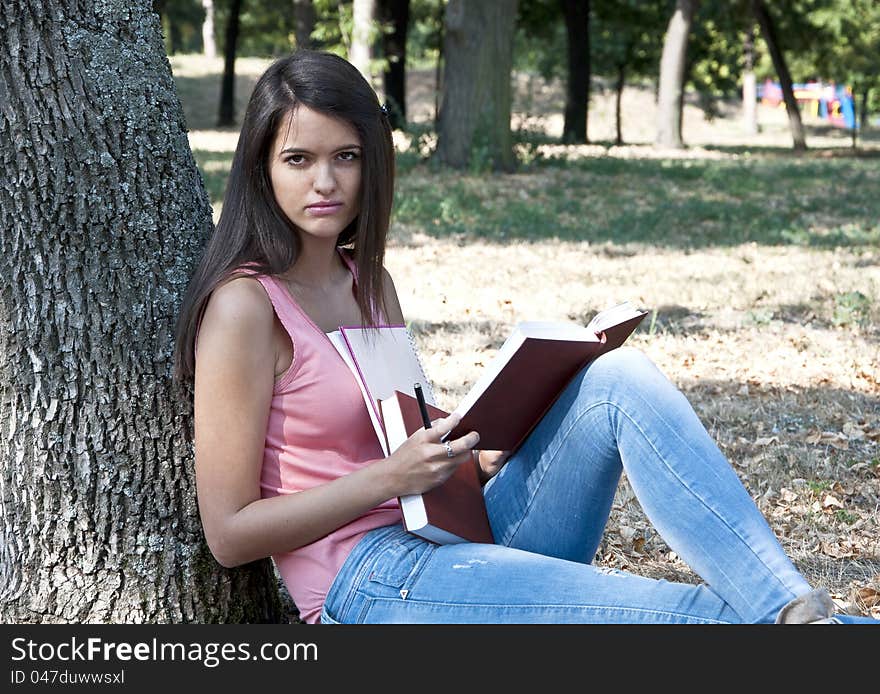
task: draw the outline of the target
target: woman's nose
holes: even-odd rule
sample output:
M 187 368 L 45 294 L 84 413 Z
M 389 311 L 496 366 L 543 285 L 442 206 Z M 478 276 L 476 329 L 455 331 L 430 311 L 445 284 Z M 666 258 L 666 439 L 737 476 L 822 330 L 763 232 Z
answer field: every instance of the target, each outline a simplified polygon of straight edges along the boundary
M 324 194 L 331 192 L 335 189 L 335 175 L 331 163 L 321 163 L 316 167 L 314 183 L 314 189 L 318 192 Z

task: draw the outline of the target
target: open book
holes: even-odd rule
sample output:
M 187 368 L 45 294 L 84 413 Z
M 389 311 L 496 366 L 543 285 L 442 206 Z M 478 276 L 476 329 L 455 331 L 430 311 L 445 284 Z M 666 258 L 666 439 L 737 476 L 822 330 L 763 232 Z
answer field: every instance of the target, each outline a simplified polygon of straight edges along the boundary
M 480 433 L 480 449 L 515 451 L 578 372 L 596 357 L 623 344 L 647 314 L 626 302 L 597 313 L 588 326 L 567 322 L 526 322 L 518 324 L 479 378 L 454 410 L 463 417 L 458 426 L 444 438 L 451 440 L 473 431 Z M 418 415 L 417 402 L 411 395 L 415 383 L 420 383 L 433 418 L 447 416 L 436 408 L 432 388 L 424 372 L 412 336 L 404 326 L 386 326 L 373 330 L 342 328 L 340 337 L 332 341 L 358 380 L 380 442 L 387 456 L 422 425 L 420 415 L 415 419 L 407 411 L 411 409 Z M 473 475 L 466 469 L 440 486 L 450 488 L 400 499 L 406 528 L 436 542 L 493 541 L 482 532 L 468 532 L 451 528 L 447 519 L 431 514 L 431 508 L 443 507 L 450 497 L 458 499 L 457 509 L 450 515 L 480 519 L 486 513 L 481 494 L 474 467 Z M 434 496 L 447 501 L 432 504 Z
M 461 422 L 447 435 L 446 439 L 456 439 L 474 430 L 480 434 L 480 449 L 515 451 L 577 373 L 593 359 L 622 345 L 648 313 L 626 302 L 599 312 L 587 326 L 566 322 L 524 322 L 517 325 L 477 381 L 466 394 L 454 411 L 462 416 Z

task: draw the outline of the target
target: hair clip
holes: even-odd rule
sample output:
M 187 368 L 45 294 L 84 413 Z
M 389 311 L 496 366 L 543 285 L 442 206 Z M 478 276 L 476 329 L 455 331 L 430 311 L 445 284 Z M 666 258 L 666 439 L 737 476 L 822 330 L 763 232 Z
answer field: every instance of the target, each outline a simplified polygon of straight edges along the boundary
M 388 116 L 388 109 L 386 104 L 381 104 L 380 107 L 381 112 L 386 116 Z

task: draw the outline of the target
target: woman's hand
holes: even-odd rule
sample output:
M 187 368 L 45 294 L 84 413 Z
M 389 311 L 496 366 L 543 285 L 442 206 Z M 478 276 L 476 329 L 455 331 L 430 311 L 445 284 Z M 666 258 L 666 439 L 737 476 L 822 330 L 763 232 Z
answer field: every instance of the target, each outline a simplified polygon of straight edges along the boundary
M 460 422 L 460 415 L 453 414 L 445 418 L 433 421 L 430 429 L 420 429 L 411 436 L 384 461 L 394 495 L 420 494 L 445 482 L 461 463 L 472 461 L 472 450 L 479 440 L 479 435 L 473 431 L 460 438 L 447 442 L 453 453 L 453 457 L 448 457 L 447 448 L 440 439 Z
M 490 479 L 495 476 L 498 472 L 506 463 L 510 455 L 510 451 L 479 450 L 475 452 L 477 457 L 479 474 L 481 484 L 485 484 Z

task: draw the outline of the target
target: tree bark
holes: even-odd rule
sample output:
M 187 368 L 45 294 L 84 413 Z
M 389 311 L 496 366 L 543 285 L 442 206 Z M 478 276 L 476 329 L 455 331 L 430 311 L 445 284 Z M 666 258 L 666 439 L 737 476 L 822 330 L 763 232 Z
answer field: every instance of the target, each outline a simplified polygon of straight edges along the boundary
M 351 42 L 349 50 L 349 60 L 361 73 L 369 83 L 373 84 L 371 65 L 374 55 L 374 24 L 376 13 L 376 0 L 353 0 L 353 26 Z
M 752 0 L 752 10 L 759 25 L 776 71 L 780 81 L 780 85 L 789 120 L 794 149 L 800 151 L 807 149 L 804 129 L 802 123 L 799 108 L 793 90 L 792 80 L 775 29 L 775 25 L 763 0 Z
M 203 53 L 206 58 L 213 60 L 216 56 L 216 44 L 214 32 L 214 7 L 213 0 L 201 0 L 203 8 L 205 12 L 205 18 L 202 25 Z
M 665 36 L 661 60 L 658 96 L 657 128 L 656 145 L 660 147 L 677 149 L 684 148 L 681 129 L 681 119 L 688 38 L 698 0 L 677 0 L 675 10 L 669 22 Z
M 230 0 L 229 11 L 225 33 L 224 58 L 224 69 L 221 86 L 218 120 L 218 127 L 229 127 L 235 125 L 236 121 L 235 106 L 235 64 L 237 52 L 237 45 L 240 28 L 240 13 L 243 0 Z
M 387 63 L 383 77 L 386 102 L 391 126 L 395 129 L 405 129 L 407 124 L 406 93 L 406 47 L 409 19 L 410 0 L 381 0 L 381 13 L 383 22 L 391 24 L 392 31 L 383 35 L 383 52 Z
M 590 0 L 560 0 L 565 21 L 567 34 L 568 75 L 562 141 L 568 143 L 588 143 L 588 113 L 590 93 L 591 66 L 590 61 L 589 27 Z
M 511 172 L 516 167 L 510 127 L 512 94 L 511 87 L 512 49 L 517 0 L 497 0 L 491 3 L 478 0 L 449 0 L 446 10 L 444 44 L 445 67 L 438 128 L 438 146 L 436 155 L 441 162 L 454 168 L 465 168 L 473 164 Z
M 296 47 L 310 49 L 315 47 L 315 43 L 311 36 L 315 28 L 316 20 L 316 13 L 313 0 L 293 0 L 293 8 L 294 26 Z
M 0 53 L 0 253 L 0 539 L 0 618 L 5 623 L 285 622 L 271 564 L 261 561 L 237 571 L 225 571 L 213 560 L 204 542 L 195 499 L 191 406 L 180 404 L 171 377 L 174 323 L 180 299 L 200 250 L 212 229 L 210 205 L 188 144 L 184 118 L 163 46 L 159 22 L 149 0 L 96 2 L 39 1 L 0 3 L 0 29 L 7 49 Z

